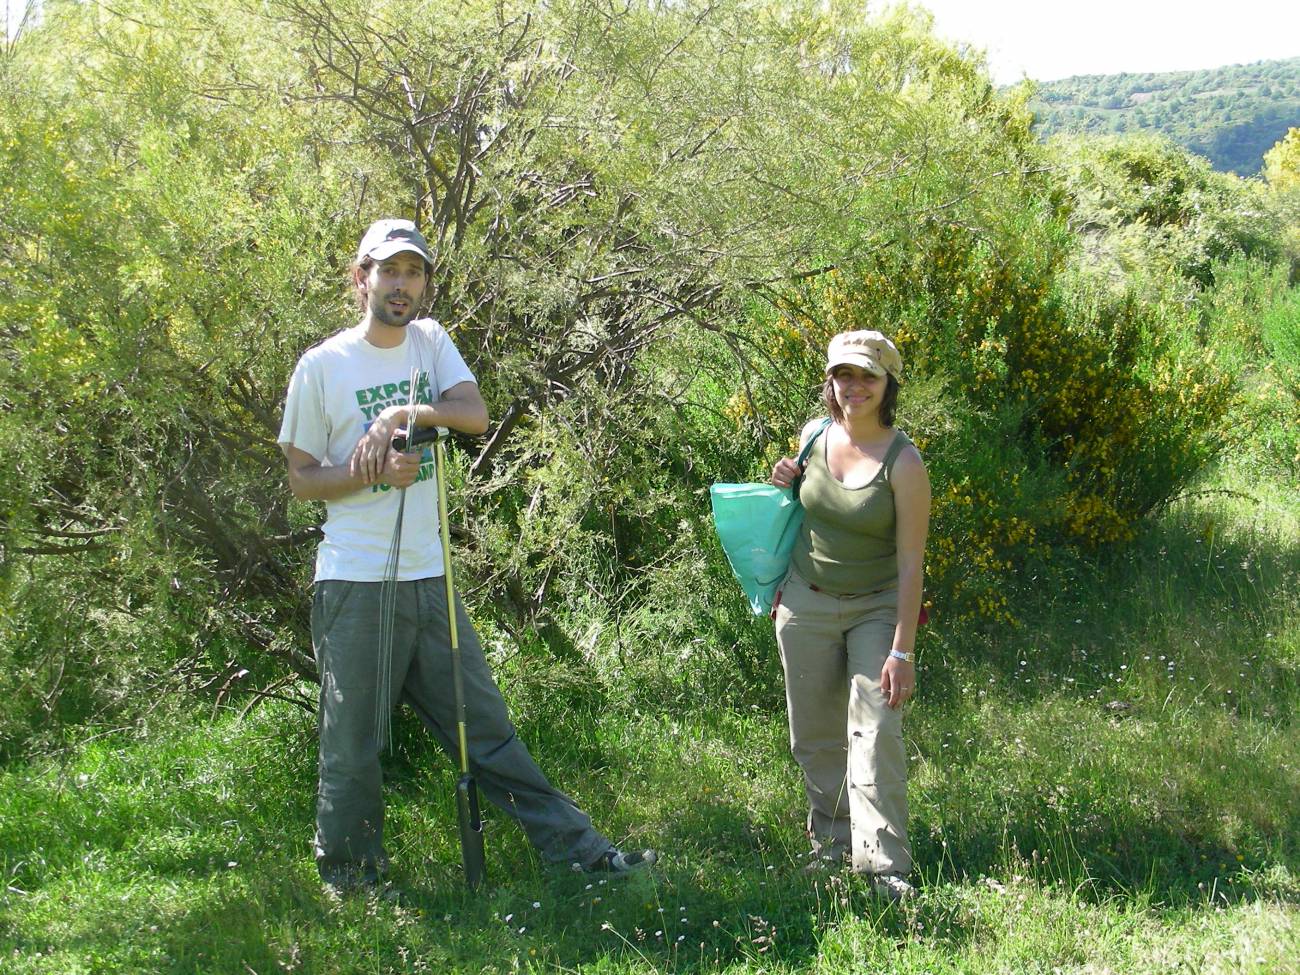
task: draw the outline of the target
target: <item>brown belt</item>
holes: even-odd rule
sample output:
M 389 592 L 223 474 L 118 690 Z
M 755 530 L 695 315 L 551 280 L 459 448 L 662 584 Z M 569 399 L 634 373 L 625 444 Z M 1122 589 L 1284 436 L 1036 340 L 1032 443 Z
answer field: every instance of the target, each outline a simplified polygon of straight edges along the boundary
M 822 593 L 839 597 L 850 597 L 870 595 L 885 591 L 891 587 L 882 587 L 876 590 L 863 593 L 836 593 L 824 590 L 814 584 L 806 582 L 807 587 L 814 592 Z

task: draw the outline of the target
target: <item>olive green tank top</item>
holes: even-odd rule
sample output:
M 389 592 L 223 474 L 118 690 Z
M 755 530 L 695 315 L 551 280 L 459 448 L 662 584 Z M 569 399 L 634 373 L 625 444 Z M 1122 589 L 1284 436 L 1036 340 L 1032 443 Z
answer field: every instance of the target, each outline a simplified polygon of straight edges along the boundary
M 832 475 L 827 464 L 827 436 L 823 436 L 810 455 L 799 492 L 806 515 L 792 552 L 794 570 L 808 582 L 825 592 L 843 595 L 869 593 L 896 586 L 898 574 L 895 536 L 896 514 L 890 479 L 893 466 L 900 452 L 912 442 L 898 430 L 886 453 L 879 472 L 867 485 L 849 489 Z

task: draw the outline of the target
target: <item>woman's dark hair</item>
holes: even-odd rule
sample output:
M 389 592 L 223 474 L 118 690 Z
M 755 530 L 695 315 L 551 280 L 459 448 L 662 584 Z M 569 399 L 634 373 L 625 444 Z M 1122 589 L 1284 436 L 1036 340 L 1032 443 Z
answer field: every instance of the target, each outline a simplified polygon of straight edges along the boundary
M 888 373 L 886 387 L 879 408 L 879 418 L 883 427 L 893 427 L 897 401 L 900 387 L 898 381 Z M 837 424 L 843 424 L 844 414 L 835 398 L 832 377 L 827 375 L 822 388 L 822 400 L 830 415 Z

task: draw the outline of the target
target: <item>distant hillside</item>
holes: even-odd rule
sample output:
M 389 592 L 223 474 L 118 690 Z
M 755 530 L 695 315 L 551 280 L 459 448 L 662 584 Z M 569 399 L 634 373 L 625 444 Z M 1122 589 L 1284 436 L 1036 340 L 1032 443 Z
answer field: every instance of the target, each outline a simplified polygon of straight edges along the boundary
M 1036 129 L 1044 138 L 1056 132 L 1120 133 L 1150 130 L 1163 134 L 1192 151 L 1208 158 L 1217 169 L 1245 176 L 1257 174 L 1262 166 L 1262 155 L 1294 126 L 1300 126 L 1300 57 L 1198 71 L 1079 76 L 1040 85 L 1033 106 L 1037 116 Z

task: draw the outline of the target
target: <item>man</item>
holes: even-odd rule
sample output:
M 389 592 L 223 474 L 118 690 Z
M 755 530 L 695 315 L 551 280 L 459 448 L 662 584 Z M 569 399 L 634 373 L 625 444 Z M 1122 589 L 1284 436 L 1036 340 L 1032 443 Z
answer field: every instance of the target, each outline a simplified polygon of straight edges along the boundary
M 488 429 L 488 415 L 476 381 L 445 330 L 433 319 L 415 317 L 432 265 L 427 243 L 411 221 L 387 219 L 372 224 L 359 244 L 353 275 L 362 321 L 305 352 L 290 383 L 279 442 L 287 460 L 289 485 L 296 498 L 326 502 L 327 515 L 317 556 L 312 621 L 313 646 L 321 680 L 319 712 L 319 783 L 315 853 L 321 877 L 330 890 L 378 889 L 388 861 L 384 850 L 381 757 L 390 703 L 404 698 L 447 752 L 453 753 L 456 730 L 450 663 L 448 610 L 438 529 L 433 463 L 428 454 L 394 452 L 390 441 L 400 429 L 437 426 L 479 435 Z M 548 782 L 518 738 L 469 621 L 459 600 L 456 609 L 463 662 L 469 761 L 480 788 L 490 801 L 518 820 L 547 862 L 572 864 L 576 870 L 625 872 L 655 862 L 654 851 L 621 852 L 592 827 L 588 816 Z M 393 614 L 391 668 L 380 674 L 381 593 L 402 489 L 406 491 Z

